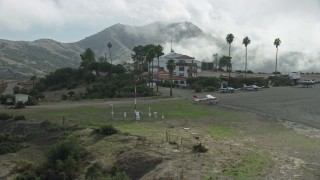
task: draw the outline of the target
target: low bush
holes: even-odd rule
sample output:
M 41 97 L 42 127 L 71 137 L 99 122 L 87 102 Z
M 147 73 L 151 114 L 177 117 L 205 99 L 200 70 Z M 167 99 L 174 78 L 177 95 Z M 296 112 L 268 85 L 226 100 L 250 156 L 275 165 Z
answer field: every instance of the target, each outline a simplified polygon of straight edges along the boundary
M 13 117 L 13 116 L 6 113 L 0 113 L 0 120 L 5 120 L 14 118 Z
M 111 135 L 119 133 L 120 131 L 116 129 L 111 125 L 105 125 L 101 126 L 99 129 L 95 129 L 94 132 L 100 134 L 108 136 Z
M 37 100 L 33 98 L 29 98 L 27 102 L 24 104 L 27 106 L 34 106 L 39 104 Z
M 209 86 L 206 88 L 206 92 L 212 92 L 216 90 L 217 89 L 213 86 Z
M 194 153 L 204 153 L 208 151 L 207 147 L 206 149 L 201 143 L 197 145 L 194 145 L 192 151 Z
M 68 98 L 69 97 L 65 94 L 62 94 L 61 97 L 62 100 L 67 100 Z
M 104 179 L 113 180 L 130 180 L 130 177 L 124 172 L 120 170 L 115 166 L 112 167 L 111 170 L 107 171 L 103 170 L 103 168 L 97 163 L 93 163 L 87 170 L 87 171 L 85 175 L 85 179 L 88 180 Z
M 23 115 L 16 115 L 14 118 L 14 120 L 26 120 L 25 116 Z
M 95 163 L 91 165 L 87 170 L 85 175 L 85 179 L 88 180 L 102 179 L 103 177 L 104 176 L 102 171 L 103 171 L 101 167 L 100 167 L 98 163 Z
M 61 130 L 62 128 L 61 126 L 55 123 L 51 123 L 50 121 L 46 120 L 42 122 L 41 122 L 40 126 L 47 132 L 56 132 Z
M 13 172 L 18 173 L 22 173 L 28 171 L 33 171 L 35 169 L 35 165 L 30 161 L 24 160 L 21 160 L 17 161 L 13 169 Z
M 36 172 L 30 171 L 26 171 L 16 177 L 16 180 L 40 180 L 40 177 L 36 177 L 38 176 L 34 173 Z
M 23 145 L 21 143 L 11 142 L 1 142 L 0 145 L 0 155 L 8 153 L 13 153 L 23 148 Z
M 18 143 L 23 142 L 26 138 L 26 136 L 22 135 L 13 135 L 0 133 L 0 143 L 5 142 L 13 142 Z

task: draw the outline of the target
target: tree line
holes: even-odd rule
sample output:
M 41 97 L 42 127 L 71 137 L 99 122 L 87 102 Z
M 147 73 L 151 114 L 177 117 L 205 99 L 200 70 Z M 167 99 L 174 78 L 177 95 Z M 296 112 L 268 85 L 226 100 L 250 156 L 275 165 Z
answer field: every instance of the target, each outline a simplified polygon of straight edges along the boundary
M 229 33 L 226 37 L 226 41 L 229 46 L 229 55 L 227 56 L 223 56 L 220 59 L 219 63 L 220 67 L 226 67 L 226 68 L 229 73 L 229 79 L 232 66 L 232 63 L 231 58 L 232 60 L 231 53 L 231 45 L 235 37 L 234 36 L 232 33 Z M 244 70 L 245 76 L 244 76 L 246 79 L 247 71 L 247 62 L 248 46 L 251 42 L 250 38 L 247 36 L 243 39 L 242 43 L 245 47 L 246 51 L 245 56 L 245 66 Z M 281 42 L 282 41 L 278 38 L 277 37 L 274 41 L 274 45 L 276 46 L 276 58 L 275 69 L 274 73 L 276 77 L 277 72 L 278 54 L 278 47 L 280 46 Z

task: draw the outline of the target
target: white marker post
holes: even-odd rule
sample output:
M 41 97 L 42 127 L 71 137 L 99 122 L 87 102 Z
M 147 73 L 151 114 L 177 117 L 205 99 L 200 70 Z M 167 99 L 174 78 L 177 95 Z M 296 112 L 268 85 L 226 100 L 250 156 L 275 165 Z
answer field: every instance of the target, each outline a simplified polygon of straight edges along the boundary
M 151 119 L 151 107 L 149 107 L 149 119 Z
M 113 105 L 114 104 L 110 104 L 112 108 L 111 114 L 112 120 L 114 116 Z

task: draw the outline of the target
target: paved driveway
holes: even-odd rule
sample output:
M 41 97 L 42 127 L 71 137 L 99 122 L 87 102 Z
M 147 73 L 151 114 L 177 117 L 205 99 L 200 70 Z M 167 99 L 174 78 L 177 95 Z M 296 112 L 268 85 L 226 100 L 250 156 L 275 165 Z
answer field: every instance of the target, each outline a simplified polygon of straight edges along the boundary
M 220 98 L 220 106 L 232 106 L 248 110 L 257 112 L 264 113 L 276 119 L 283 120 L 287 120 L 299 123 L 320 129 L 320 86 L 318 85 L 312 88 L 284 87 L 267 88 L 260 91 L 244 92 L 241 91 L 236 93 L 224 94 L 214 94 Z

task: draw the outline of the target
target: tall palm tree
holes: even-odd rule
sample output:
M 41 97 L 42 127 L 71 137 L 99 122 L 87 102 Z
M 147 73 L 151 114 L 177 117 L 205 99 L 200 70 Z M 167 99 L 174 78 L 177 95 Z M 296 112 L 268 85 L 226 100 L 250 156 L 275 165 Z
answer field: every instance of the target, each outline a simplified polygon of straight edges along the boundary
M 247 45 L 249 45 L 251 41 L 248 37 L 247 35 L 243 40 L 243 43 L 241 44 L 244 44 L 246 48 L 246 53 L 245 68 L 245 77 L 246 79 L 247 69 Z
M 155 51 L 158 62 L 158 74 L 159 72 L 159 67 L 160 69 L 159 62 L 159 57 L 164 54 L 163 51 L 163 47 L 161 45 L 157 45 L 155 48 Z M 158 91 L 158 82 L 157 84 L 157 93 Z
M 167 69 L 169 70 L 170 84 L 170 96 L 172 96 L 172 86 L 173 72 L 176 66 L 175 61 L 173 59 L 169 59 L 167 62 Z
M 277 69 L 277 58 L 278 50 L 278 46 L 280 46 L 281 42 L 282 41 L 278 38 L 276 38 L 274 42 L 274 44 L 276 47 L 276 57 L 275 72 L 275 77 L 276 79 Z
M 110 57 L 111 63 L 112 64 L 111 52 L 110 48 L 111 50 L 112 44 L 109 42 L 107 46 L 108 46 L 109 50 Z
M 30 80 L 32 80 L 32 89 L 34 89 L 34 87 L 35 83 L 34 83 L 36 79 L 36 78 L 35 74 L 34 76 L 32 76 Z
M 229 45 L 229 59 L 230 59 L 231 45 L 232 41 L 233 43 L 234 35 L 231 33 L 227 35 L 226 40 Z M 229 79 L 230 77 L 230 73 L 231 67 L 227 67 L 229 68 Z
M 152 74 L 152 82 L 153 80 L 153 62 L 156 55 L 155 50 L 154 48 L 150 48 L 148 52 L 146 58 L 147 63 L 148 61 L 148 71 L 150 76 L 149 64 L 151 63 L 152 69 L 151 76 Z M 153 93 L 153 82 L 152 84 L 152 95 Z M 149 81 L 150 83 L 150 80 Z

